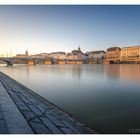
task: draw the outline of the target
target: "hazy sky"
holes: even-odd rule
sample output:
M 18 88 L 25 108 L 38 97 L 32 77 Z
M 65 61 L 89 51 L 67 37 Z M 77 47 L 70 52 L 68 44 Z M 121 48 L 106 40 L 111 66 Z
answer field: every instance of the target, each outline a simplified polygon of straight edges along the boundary
M 75 48 L 76 50 L 79 44 L 83 52 L 97 50 L 105 50 L 109 47 L 118 46 L 123 47 L 121 46 L 136 45 L 140 44 L 140 6 L 98 6 L 94 5 L 86 6 L 73 6 L 69 5 L 57 6 L 20 6 L 0 6 L 0 54 L 9 53 L 9 54 L 24 53 L 27 48 L 30 54 L 43 52 L 62 51 L 70 52 Z

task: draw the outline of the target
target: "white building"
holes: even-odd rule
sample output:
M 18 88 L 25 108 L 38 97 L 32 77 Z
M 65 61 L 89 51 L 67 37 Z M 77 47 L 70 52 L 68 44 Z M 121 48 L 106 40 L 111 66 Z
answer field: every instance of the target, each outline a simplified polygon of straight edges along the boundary
M 64 52 L 53 52 L 49 54 L 49 58 L 60 59 L 65 59 L 66 57 L 66 53 Z
M 98 60 L 96 61 L 101 60 L 105 58 L 105 53 L 106 55 L 105 51 L 101 51 L 103 50 L 99 51 L 96 51 L 88 52 L 88 55 L 89 59 L 94 59 L 95 61 Z
M 85 56 L 83 52 L 82 52 L 80 47 L 79 46 L 77 50 L 72 50 L 71 54 L 70 52 L 72 59 L 83 59 Z

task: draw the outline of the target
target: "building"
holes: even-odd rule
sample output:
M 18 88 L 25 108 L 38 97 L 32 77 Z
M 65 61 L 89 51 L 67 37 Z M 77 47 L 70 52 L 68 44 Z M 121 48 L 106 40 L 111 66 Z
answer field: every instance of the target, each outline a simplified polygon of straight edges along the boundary
M 91 64 L 98 63 L 102 63 L 103 59 L 105 59 L 105 53 L 106 55 L 105 51 L 101 50 L 97 51 L 93 51 L 85 53 L 88 55 L 89 63 Z
M 78 55 L 70 53 L 67 53 L 66 55 L 66 59 L 78 59 Z
M 136 62 L 140 61 L 140 46 L 131 46 L 129 47 L 125 47 L 121 49 L 121 57 L 120 55 L 121 59 L 120 57 L 122 63 L 123 62 Z
M 26 56 L 28 56 L 28 50 L 26 50 L 25 53 Z
M 71 55 L 72 59 L 84 59 L 84 55 L 85 56 L 83 52 L 82 53 L 81 49 L 79 45 L 77 50 L 72 50 Z
M 89 58 L 92 58 L 96 61 L 101 60 L 105 58 L 105 53 L 106 55 L 105 51 L 101 50 L 102 51 L 93 51 L 89 54 Z
M 94 59 L 94 56 L 93 51 L 91 51 L 89 52 L 84 53 L 88 56 L 88 59 Z
M 75 54 L 81 54 L 82 52 L 80 47 L 79 45 L 77 50 L 72 50 L 72 52 L 70 53 Z
M 116 63 L 120 62 L 120 58 L 121 48 L 119 47 L 110 47 L 112 48 L 108 48 L 106 52 L 106 59 L 105 57 L 106 60 L 104 61 L 108 61 L 110 63 Z
M 48 57 L 50 58 L 57 59 L 65 59 L 66 55 L 66 53 L 64 52 L 53 52 L 51 53 L 50 53 Z
M 22 58 L 30 56 L 28 54 L 28 49 L 27 51 L 26 49 L 25 54 L 17 54 L 16 57 L 18 58 Z
M 72 52 L 71 53 L 67 53 L 66 55 L 66 59 L 71 59 L 76 60 L 83 59 L 81 60 L 85 59 L 85 55 L 81 50 L 79 46 L 77 50 L 72 50 Z
M 39 53 L 41 54 L 36 54 L 30 55 L 30 57 L 35 58 L 45 58 L 43 59 L 48 58 L 49 54 L 47 53 Z

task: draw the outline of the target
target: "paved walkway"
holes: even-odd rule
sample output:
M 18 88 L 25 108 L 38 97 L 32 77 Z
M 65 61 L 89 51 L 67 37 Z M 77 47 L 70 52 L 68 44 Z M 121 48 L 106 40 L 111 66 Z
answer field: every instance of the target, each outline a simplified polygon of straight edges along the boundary
M 33 134 L 31 133 L 38 134 L 91 134 L 96 133 L 95 131 L 86 126 L 85 126 L 60 109 L 59 108 L 40 96 L 35 93 L 21 84 L 5 75 L 2 73 L 0 73 L 0 133 L 10 133 L 15 134 L 13 133 L 22 134 Z

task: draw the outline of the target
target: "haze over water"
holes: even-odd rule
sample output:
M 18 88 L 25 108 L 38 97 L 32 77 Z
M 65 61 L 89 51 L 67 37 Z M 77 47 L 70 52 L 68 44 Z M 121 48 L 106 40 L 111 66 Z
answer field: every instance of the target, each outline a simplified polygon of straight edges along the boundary
M 30 65 L 16 65 L 9 67 L 2 65 L 0 67 L 0 71 L 6 74 L 20 82 L 50 101 L 64 110 L 70 114 L 77 119 L 95 129 L 100 133 L 129 133 L 133 129 L 139 129 L 140 123 L 139 119 L 140 115 L 140 65 L 136 64 L 130 65 L 95 65 L 97 64 L 91 65 L 38 65 L 34 66 Z

